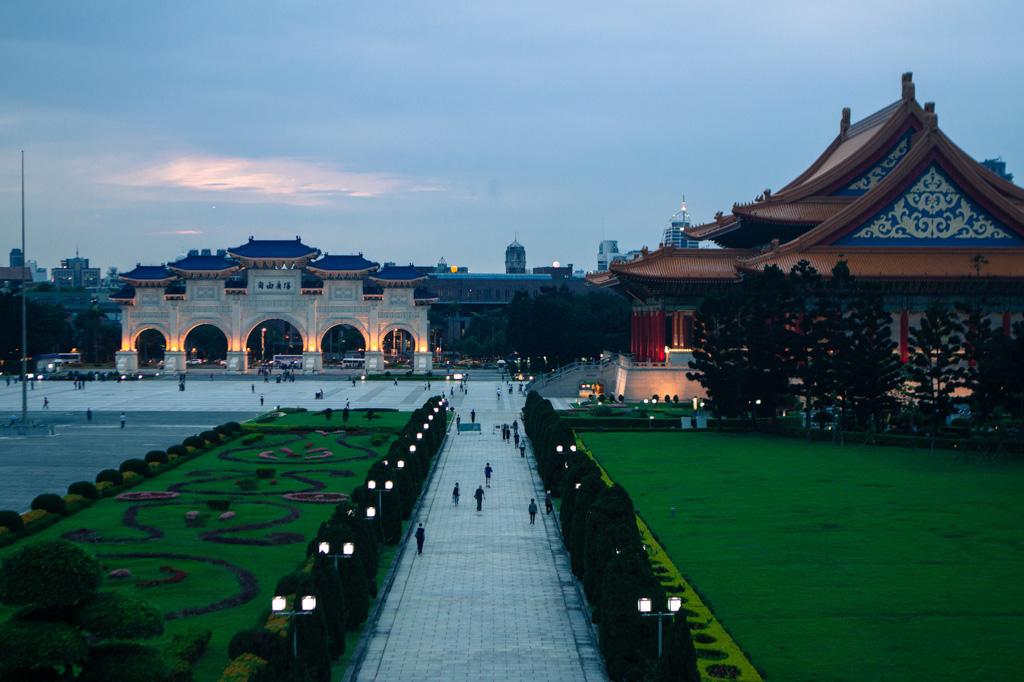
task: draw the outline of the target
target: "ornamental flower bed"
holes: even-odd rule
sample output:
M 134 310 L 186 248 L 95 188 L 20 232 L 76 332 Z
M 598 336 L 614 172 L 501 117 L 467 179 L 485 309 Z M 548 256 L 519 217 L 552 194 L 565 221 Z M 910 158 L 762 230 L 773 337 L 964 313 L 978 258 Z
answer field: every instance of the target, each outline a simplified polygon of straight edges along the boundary
M 169 491 L 140 491 L 136 492 L 127 492 L 117 495 L 115 499 L 122 501 L 138 501 L 171 499 L 179 497 L 181 493 Z
M 146 580 L 142 580 L 136 581 L 136 586 L 140 588 L 146 588 L 177 583 L 183 581 L 187 576 L 186 572 L 175 568 L 171 566 L 168 565 L 159 567 L 160 572 L 169 574 L 169 577 Z
M 326 492 L 298 492 L 296 493 L 287 493 L 281 496 L 285 499 L 302 502 L 332 504 L 336 504 L 349 499 L 348 495 L 342 493 Z

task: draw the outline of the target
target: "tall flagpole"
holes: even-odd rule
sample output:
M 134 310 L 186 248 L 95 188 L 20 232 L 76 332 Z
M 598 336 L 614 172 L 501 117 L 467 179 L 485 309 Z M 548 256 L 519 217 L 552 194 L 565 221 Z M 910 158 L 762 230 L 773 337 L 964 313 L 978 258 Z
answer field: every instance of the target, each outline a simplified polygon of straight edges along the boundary
M 21 305 L 21 325 L 22 329 L 21 344 L 21 373 L 22 395 L 22 410 L 21 421 L 23 429 L 27 429 L 27 385 L 26 381 L 28 352 L 27 347 L 27 283 L 24 276 L 26 263 L 25 224 L 25 187 L 24 164 L 24 149 L 21 153 L 21 232 L 22 266 Z

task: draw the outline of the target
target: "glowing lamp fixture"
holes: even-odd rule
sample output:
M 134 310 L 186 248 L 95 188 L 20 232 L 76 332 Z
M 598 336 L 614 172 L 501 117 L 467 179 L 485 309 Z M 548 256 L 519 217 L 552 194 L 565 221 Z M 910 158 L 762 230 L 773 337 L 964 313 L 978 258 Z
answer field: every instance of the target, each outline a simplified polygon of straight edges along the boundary
M 372 506 L 368 506 L 365 511 L 366 517 L 368 519 L 372 519 L 376 517 L 376 508 Z
M 418 432 L 416 435 L 417 440 L 421 440 L 423 436 L 423 434 Z
M 430 425 L 428 424 L 430 423 L 424 423 L 423 426 L 423 430 L 428 430 Z
M 434 418 L 435 417 L 431 414 L 432 415 L 428 415 L 428 421 L 432 421 Z
M 575 489 L 578 490 L 581 488 L 582 483 L 580 482 L 576 482 L 575 485 Z
M 406 466 L 404 460 L 398 460 L 397 463 L 397 467 L 398 469 L 402 469 Z
M 562 453 L 564 449 L 562 445 L 557 445 L 556 448 L 556 453 L 562 454 L 560 453 Z
M 287 605 L 287 599 L 283 596 L 274 596 L 272 599 L 272 603 L 271 607 L 273 612 L 277 613 L 281 612 L 285 610 Z
M 384 488 L 387 492 L 388 491 L 392 490 L 394 485 L 393 481 L 389 480 L 384 482 Z
M 575 444 L 571 445 L 570 444 L 569 448 L 571 452 L 576 452 L 577 450 L 577 448 Z
M 342 549 L 342 555 L 351 557 L 354 553 L 355 547 L 354 543 L 350 542 L 344 542 Z
M 416 446 L 413 444 L 409 446 L 409 453 L 411 454 L 416 452 Z
M 307 595 L 302 597 L 301 603 L 303 611 L 314 611 L 316 608 L 317 601 L 315 596 L 311 595 Z
M 330 546 L 328 542 L 320 542 L 318 545 L 318 552 L 325 555 L 330 553 Z
M 675 613 L 679 611 L 682 605 L 682 601 L 680 597 L 668 597 L 668 610 L 673 613 Z
M 644 597 L 638 598 L 637 605 L 638 611 L 641 613 L 650 613 L 652 608 L 652 602 L 650 598 Z
M 367 488 L 371 490 L 372 490 L 376 489 L 377 485 L 375 480 L 368 480 L 367 483 Z

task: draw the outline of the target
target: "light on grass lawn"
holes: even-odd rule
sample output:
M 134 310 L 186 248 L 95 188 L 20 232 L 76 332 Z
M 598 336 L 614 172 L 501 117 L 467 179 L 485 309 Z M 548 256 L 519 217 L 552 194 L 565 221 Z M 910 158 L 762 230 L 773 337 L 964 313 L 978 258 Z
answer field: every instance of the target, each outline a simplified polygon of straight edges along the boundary
M 304 611 L 314 611 L 316 608 L 317 600 L 315 596 L 311 595 L 304 595 L 301 601 L 302 609 Z
M 387 492 L 388 491 L 392 490 L 394 485 L 393 481 L 389 480 L 384 482 L 384 488 Z
M 273 612 L 277 613 L 285 610 L 287 605 L 287 599 L 283 596 L 276 596 L 272 598 L 272 603 L 271 607 Z
M 413 444 L 409 446 L 409 453 L 412 454 L 416 452 L 416 446 L 417 445 Z
M 318 546 L 318 552 L 325 555 L 330 553 L 330 544 L 327 542 L 320 542 Z
M 375 490 L 377 486 L 376 481 L 371 479 L 372 480 L 368 480 L 366 485 L 369 490 Z
M 403 469 L 405 466 L 405 461 L 403 460 L 398 460 L 396 465 L 398 469 Z M 412 449 L 416 446 L 411 446 Z
M 637 602 L 637 608 L 640 613 L 651 613 L 652 604 L 651 599 L 646 597 L 641 597 Z
M 344 542 L 342 548 L 342 554 L 345 556 L 350 557 L 354 554 L 355 548 L 354 543 L 350 542 Z
M 366 507 L 365 514 L 367 519 L 372 519 L 376 517 L 376 508 L 372 506 Z
M 682 601 L 680 597 L 668 597 L 668 610 L 673 613 L 675 613 L 679 611 L 682 605 Z

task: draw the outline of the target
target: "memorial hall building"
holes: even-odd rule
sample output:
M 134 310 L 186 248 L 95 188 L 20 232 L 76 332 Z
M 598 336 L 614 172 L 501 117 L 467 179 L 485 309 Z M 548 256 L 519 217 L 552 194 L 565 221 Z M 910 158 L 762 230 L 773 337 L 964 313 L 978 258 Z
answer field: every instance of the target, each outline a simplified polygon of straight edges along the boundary
M 804 259 L 826 278 L 839 260 L 846 261 L 853 277 L 880 283 L 893 319 L 893 334 L 904 362 L 908 354 L 908 331 L 931 302 L 975 301 L 987 307 L 997 325 L 1008 333 L 1024 312 L 1024 191 L 969 156 L 940 130 L 934 103 L 918 104 L 912 75 L 903 74 L 901 99 L 858 121 L 851 121 L 850 109 L 843 109 L 837 136 L 807 169 L 779 191 L 765 190 L 753 203 L 736 203 L 729 212 L 719 212 L 712 222 L 687 228 L 686 235 L 695 240 L 713 240 L 721 249 L 658 248 L 633 261 L 612 263 L 608 272 L 590 275 L 593 284 L 615 288 L 633 301 L 631 355 L 621 357 L 603 369 L 606 392 L 635 397 L 669 394 L 699 396 L 702 388 L 684 378 L 691 355 L 693 314 L 708 292 L 735 284 L 746 274 L 777 265 L 784 273 Z
M 208 324 L 223 333 L 227 343 L 225 366 L 229 372 L 245 372 L 253 361 L 267 362 L 266 323 L 271 320 L 287 322 L 295 351 L 293 364 L 306 373 L 320 372 L 324 364 L 323 344 L 328 334 L 340 327 L 352 328 L 361 338 L 359 365 L 370 373 L 385 371 L 385 354 L 406 353 L 413 372 L 426 374 L 433 367 L 428 335 L 428 310 L 435 297 L 422 286 L 427 276 L 411 266 L 382 266 L 359 255 L 327 255 L 296 238 L 292 240 L 258 240 L 251 237 L 247 243 L 215 254 L 191 255 L 165 265 L 140 265 L 120 275 L 124 287 L 109 297 L 122 306 L 120 350 L 115 354 L 118 371 L 129 372 L 139 368 L 138 338 L 151 329 L 164 337 L 163 371 L 184 373 L 188 365 L 187 336 L 197 328 Z

